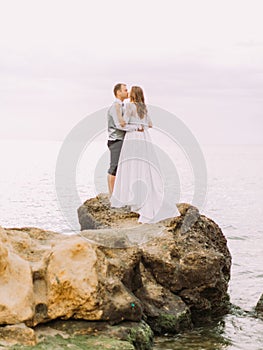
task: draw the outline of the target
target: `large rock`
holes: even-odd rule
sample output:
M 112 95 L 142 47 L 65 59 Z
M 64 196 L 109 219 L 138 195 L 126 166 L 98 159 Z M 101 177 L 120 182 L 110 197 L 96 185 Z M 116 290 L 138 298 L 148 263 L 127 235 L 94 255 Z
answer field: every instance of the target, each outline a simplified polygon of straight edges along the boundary
M 33 317 L 33 285 L 31 271 L 29 262 L 23 259 L 18 255 L 14 253 L 6 232 L 0 227 L 0 324 L 14 324 L 23 322 Z
M 98 227 L 110 227 L 111 229 L 82 231 L 84 236 L 92 241 L 108 247 L 125 247 L 138 245 L 142 255 L 142 266 L 146 268 L 148 272 L 147 282 L 150 282 L 150 273 L 157 285 L 180 297 L 191 310 L 192 316 L 197 318 L 212 314 L 225 313 L 229 306 L 229 298 L 227 293 L 228 283 L 230 278 L 231 256 L 227 246 L 227 242 L 219 226 L 212 220 L 200 214 L 198 208 L 186 203 L 181 203 L 177 205 L 179 211 L 181 215 L 177 217 L 168 219 L 152 225 L 141 225 L 137 223 L 138 214 L 129 212 L 128 208 L 123 208 L 118 210 L 110 208 L 107 194 L 101 194 L 96 197 L 86 201 L 80 208 L 82 215 L 79 219 L 80 223 L 85 217 L 84 212 L 97 222 Z M 106 232 L 104 236 L 102 231 Z
M 123 321 L 138 322 L 144 319 L 156 334 L 175 333 L 192 327 L 192 322 L 201 316 L 226 312 L 228 304 L 227 286 L 230 276 L 231 258 L 224 235 L 216 223 L 200 214 L 197 208 L 185 203 L 178 204 L 180 216 L 166 220 L 156 224 L 144 225 L 137 223 L 138 215 L 129 212 L 128 208 L 118 210 L 110 208 L 109 202 L 104 194 L 85 202 L 82 213 L 85 222 L 85 211 L 96 224 L 97 229 L 84 230 L 77 234 L 67 236 L 54 232 L 32 227 L 1 229 L 0 260 L 0 321 L 2 325 L 24 322 L 31 327 L 57 319 L 69 319 L 108 322 L 113 325 Z
M 66 319 L 72 317 L 77 319 L 96 320 L 109 320 L 113 322 L 119 322 L 123 320 L 139 321 L 142 316 L 142 311 L 140 302 L 132 293 L 132 288 L 127 288 L 126 278 L 130 283 L 133 278 L 134 270 L 139 263 L 140 259 L 140 255 L 138 250 L 126 250 L 121 264 L 120 255 L 113 251 L 111 255 L 104 253 L 96 247 L 87 242 L 81 237 L 70 237 L 53 248 L 48 260 L 46 275 L 47 287 L 47 314 L 49 319 L 55 319 L 59 317 Z M 131 304 L 136 304 L 135 308 L 131 307 Z

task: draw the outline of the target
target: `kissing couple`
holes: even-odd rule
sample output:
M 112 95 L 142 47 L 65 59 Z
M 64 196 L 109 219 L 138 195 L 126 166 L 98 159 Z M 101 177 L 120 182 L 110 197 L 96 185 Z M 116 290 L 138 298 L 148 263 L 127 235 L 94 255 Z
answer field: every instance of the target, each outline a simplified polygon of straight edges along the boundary
M 107 145 L 110 152 L 110 165 L 108 171 L 108 187 L 111 207 L 120 208 L 126 206 L 130 206 L 131 211 L 139 213 L 138 223 L 155 223 L 165 219 L 177 216 L 179 212 L 176 206 L 166 202 L 164 192 L 164 182 L 161 174 L 161 170 L 151 137 L 150 129 L 154 127 L 145 102 L 144 93 L 141 87 L 133 85 L 129 93 L 125 83 L 120 83 L 115 85 L 113 90 L 115 99 L 108 111 L 107 115 L 108 121 L 108 140 Z M 129 98 L 129 102 L 123 102 Z

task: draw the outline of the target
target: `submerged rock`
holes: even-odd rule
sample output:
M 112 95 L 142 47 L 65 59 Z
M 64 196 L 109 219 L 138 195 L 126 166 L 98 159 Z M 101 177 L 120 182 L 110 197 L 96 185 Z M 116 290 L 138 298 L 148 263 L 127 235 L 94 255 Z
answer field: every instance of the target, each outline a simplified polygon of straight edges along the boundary
M 263 294 L 262 294 L 257 304 L 255 309 L 256 309 L 257 312 L 262 313 L 263 316 Z

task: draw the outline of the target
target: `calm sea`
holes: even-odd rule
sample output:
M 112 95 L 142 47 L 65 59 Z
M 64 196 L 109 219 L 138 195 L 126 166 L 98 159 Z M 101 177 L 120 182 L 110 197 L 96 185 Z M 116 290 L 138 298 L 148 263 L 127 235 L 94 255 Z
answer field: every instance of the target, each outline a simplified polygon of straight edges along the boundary
M 252 312 L 263 290 L 263 220 L 263 145 L 203 145 L 201 147 L 205 160 L 208 178 L 207 183 L 207 195 L 200 211 L 218 224 L 228 239 L 228 245 L 233 258 L 231 282 L 229 288 L 231 302 L 237 307 L 230 314 L 208 326 L 201 327 L 193 331 L 180 334 L 173 338 L 157 338 L 154 349 L 196 349 L 213 350 L 222 349 L 263 350 L 263 321 L 254 317 Z M 0 186 L 1 195 L 0 210 L 1 214 L 0 225 L 5 228 L 32 226 L 68 234 L 77 229 L 77 207 L 87 199 L 101 192 L 107 192 L 106 174 L 109 157 L 104 134 L 82 151 L 75 170 L 75 189 L 79 199 L 71 200 L 71 191 L 66 189 L 62 197 L 58 194 L 55 173 L 58 155 L 63 142 L 20 140 L 0 140 L 1 167 Z M 179 148 L 169 155 L 176 165 L 180 186 L 180 202 L 191 202 L 195 185 L 190 161 Z M 164 152 L 171 152 L 171 148 L 163 143 Z M 67 209 L 61 207 L 61 201 L 66 205 Z M 173 178 L 173 174 L 167 174 L 168 178 Z

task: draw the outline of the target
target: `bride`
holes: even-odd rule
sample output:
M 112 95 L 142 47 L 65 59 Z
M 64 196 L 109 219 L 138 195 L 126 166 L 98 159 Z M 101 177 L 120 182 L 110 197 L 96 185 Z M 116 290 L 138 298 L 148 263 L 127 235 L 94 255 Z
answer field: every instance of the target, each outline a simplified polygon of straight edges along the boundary
M 151 138 L 149 130 L 153 125 L 145 103 L 143 90 L 137 86 L 132 86 L 130 93 L 130 103 L 127 103 L 123 118 L 126 123 L 140 125 L 140 132 L 136 131 L 126 132 L 120 155 L 113 192 L 110 198 L 111 206 L 117 208 L 129 205 L 132 212 L 136 212 L 140 214 L 138 222 L 143 223 L 154 223 L 164 219 L 176 216 L 179 212 L 176 206 L 166 202 L 164 194 L 164 186 L 161 174 L 159 162 Z M 121 115 L 119 113 L 119 121 L 123 122 Z

